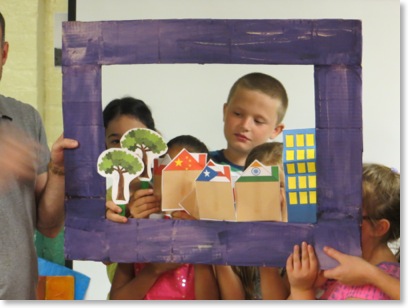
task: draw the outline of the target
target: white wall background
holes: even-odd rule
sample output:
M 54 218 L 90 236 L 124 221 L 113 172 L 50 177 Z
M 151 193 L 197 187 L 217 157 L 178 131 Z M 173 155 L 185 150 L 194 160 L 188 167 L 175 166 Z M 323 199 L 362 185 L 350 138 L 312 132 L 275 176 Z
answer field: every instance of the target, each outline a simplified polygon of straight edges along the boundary
M 215 19 L 315 19 L 330 18 L 362 20 L 363 34 L 363 137 L 364 145 L 363 162 L 378 162 L 400 169 L 400 3 L 396 0 L 171 0 L 77 0 L 77 21 L 156 19 L 210 18 Z M 314 103 L 313 68 L 308 66 L 221 65 L 176 65 L 153 65 L 109 66 L 103 68 L 103 104 L 106 105 L 112 99 L 129 95 L 142 99 L 151 107 L 157 126 L 167 140 L 179 134 L 192 134 L 204 141 L 211 149 L 223 148 L 225 144 L 222 132 L 222 106 L 225 101 L 232 83 L 243 74 L 254 71 L 261 71 L 277 77 L 286 87 L 289 97 L 289 109 L 284 122 L 287 128 L 306 128 L 314 126 Z M 88 261 L 74 261 L 74 269 L 92 277 L 86 299 L 105 299 L 110 287 L 104 265 L 98 262 Z

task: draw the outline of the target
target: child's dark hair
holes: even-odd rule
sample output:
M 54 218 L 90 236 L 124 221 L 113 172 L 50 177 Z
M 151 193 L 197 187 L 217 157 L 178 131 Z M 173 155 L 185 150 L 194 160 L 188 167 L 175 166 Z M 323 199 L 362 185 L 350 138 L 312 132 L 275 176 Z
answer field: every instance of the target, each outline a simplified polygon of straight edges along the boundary
M 261 92 L 273 98 L 277 98 L 281 101 L 281 105 L 279 107 L 277 111 L 277 122 L 278 124 L 282 122 L 287 110 L 288 106 L 288 98 L 287 93 L 284 87 L 280 81 L 273 77 L 264 73 L 254 72 L 255 73 L 250 73 L 243 76 L 236 81 L 231 88 L 228 96 L 227 103 L 229 103 L 239 87 L 245 88 L 251 90 L 256 90 Z
M 170 140 L 167 144 L 168 148 L 171 148 L 172 146 L 176 146 L 176 145 L 184 148 L 188 151 L 194 153 L 204 153 L 208 154 L 210 152 L 209 151 L 206 145 L 196 137 L 189 135 L 180 135 Z
M 384 242 L 391 242 L 400 238 L 400 174 L 397 172 L 383 165 L 377 164 L 363 164 L 363 208 L 366 212 L 366 215 L 374 224 L 376 220 L 384 219 L 388 220 L 390 224 L 390 228 L 386 235 L 383 237 Z
M 105 129 L 106 129 L 111 120 L 121 115 L 128 115 L 134 117 L 144 124 L 148 128 L 152 130 L 156 131 L 154 120 L 151 112 L 148 106 L 142 100 L 136 99 L 132 97 L 124 97 L 120 99 L 114 99 L 107 105 L 103 111 L 103 115 L 104 125 Z

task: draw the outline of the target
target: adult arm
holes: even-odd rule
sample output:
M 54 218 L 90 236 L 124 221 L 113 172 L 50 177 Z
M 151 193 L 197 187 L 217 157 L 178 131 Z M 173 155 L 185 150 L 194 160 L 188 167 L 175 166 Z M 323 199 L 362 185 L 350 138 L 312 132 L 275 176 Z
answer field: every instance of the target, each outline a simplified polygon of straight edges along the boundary
M 349 285 L 358 285 L 371 284 L 378 288 L 388 295 L 391 299 L 400 300 L 400 280 L 390 275 L 374 265 L 368 262 L 360 257 L 344 254 L 331 247 L 324 247 L 324 252 L 329 256 L 339 262 L 339 265 L 332 269 L 326 270 L 323 273 L 326 279 L 335 279 L 344 284 Z
M 65 138 L 61 135 L 53 145 L 51 151 L 51 158 L 48 171 L 37 176 L 35 188 L 35 193 L 38 206 L 37 207 L 37 229 L 46 236 L 55 238 L 63 225 L 64 217 L 65 182 L 64 169 L 64 149 L 73 149 L 77 147 L 78 143 L 76 140 Z

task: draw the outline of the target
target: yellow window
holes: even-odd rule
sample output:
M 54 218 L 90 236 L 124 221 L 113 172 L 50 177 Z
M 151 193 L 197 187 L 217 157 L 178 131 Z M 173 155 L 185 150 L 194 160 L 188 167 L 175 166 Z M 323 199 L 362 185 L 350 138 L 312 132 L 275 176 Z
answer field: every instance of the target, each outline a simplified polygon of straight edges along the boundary
M 316 191 L 311 191 L 309 192 L 310 204 L 316 204 L 317 202 L 317 195 Z
M 304 141 L 304 136 L 303 134 L 299 134 L 297 135 L 296 136 L 296 143 L 297 147 L 304 147 L 305 139 Z
M 309 174 L 310 173 L 315 173 L 316 171 L 316 169 L 315 162 L 308 162 L 307 165 Z
M 314 146 L 314 134 L 306 134 L 306 145 L 309 146 Z
M 296 177 L 291 176 L 293 177 L 288 177 L 288 189 L 297 189 L 297 186 Z
M 295 168 L 295 164 L 291 163 L 293 164 L 289 164 L 285 165 L 287 166 L 287 173 L 290 174 L 295 174 L 296 172 Z
M 290 192 L 289 195 L 289 202 L 291 205 L 295 205 L 299 203 L 298 202 L 297 193 L 295 192 Z
M 297 165 L 298 169 L 298 173 L 306 173 L 306 164 L 304 163 L 298 163 Z
M 300 192 L 299 195 L 300 202 L 298 203 L 303 204 L 308 204 L 308 193 L 306 192 Z
M 307 149 L 307 159 L 314 159 L 315 157 L 315 150 L 313 149 Z
M 292 135 L 286 135 L 286 139 L 285 146 L 288 147 L 294 147 L 294 136 Z
M 299 176 L 299 187 L 300 189 L 304 189 L 307 188 L 307 177 L 305 176 Z
M 289 161 L 293 161 L 294 159 L 294 151 L 292 150 L 287 150 L 286 153 L 286 160 Z
M 309 188 L 316 188 L 316 176 L 314 175 L 310 175 L 312 176 L 308 176 L 308 183 Z
M 304 160 L 305 158 L 305 150 L 297 150 L 297 160 Z

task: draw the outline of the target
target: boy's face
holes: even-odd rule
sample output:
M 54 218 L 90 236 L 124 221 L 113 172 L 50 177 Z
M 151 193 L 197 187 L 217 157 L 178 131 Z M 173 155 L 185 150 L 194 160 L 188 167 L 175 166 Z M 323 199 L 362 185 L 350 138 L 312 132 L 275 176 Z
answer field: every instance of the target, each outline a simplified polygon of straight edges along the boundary
M 277 112 L 281 102 L 279 99 L 271 97 L 259 91 L 251 90 L 245 88 L 239 87 L 236 91 L 230 102 L 224 105 L 224 133 L 227 143 L 228 150 L 237 153 L 246 155 L 256 146 L 266 142 L 270 139 L 274 139 L 283 130 L 284 124 L 277 124 Z

